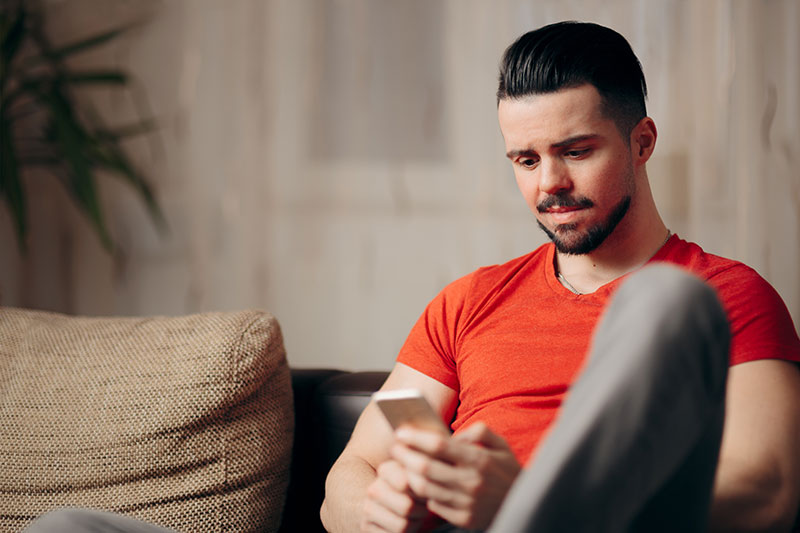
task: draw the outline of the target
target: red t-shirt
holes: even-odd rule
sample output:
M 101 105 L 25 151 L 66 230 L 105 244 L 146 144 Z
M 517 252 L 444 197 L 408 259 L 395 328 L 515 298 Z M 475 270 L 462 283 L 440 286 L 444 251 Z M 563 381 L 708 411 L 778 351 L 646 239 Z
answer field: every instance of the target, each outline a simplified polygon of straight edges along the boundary
M 452 427 L 455 432 L 479 420 L 506 439 L 520 462 L 525 463 L 554 419 L 567 391 L 583 364 L 596 323 L 623 277 L 601 287 L 592 294 L 577 295 L 564 288 L 556 278 L 554 266 L 555 245 L 547 244 L 526 255 L 503 264 L 482 268 L 448 285 L 428 306 L 413 328 L 398 357 L 398 361 L 431 377 L 458 392 L 459 402 Z M 800 342 L 787 309 L 776 291 L 756 272 L 742 263 L 705 253 L 699 246 L 672 236 L 650 261 L 665 261 L 685 267 L 716 289 L 729 318 L 732 333 L 730 365 L 760 359 L 780 359 L 800 361 Z

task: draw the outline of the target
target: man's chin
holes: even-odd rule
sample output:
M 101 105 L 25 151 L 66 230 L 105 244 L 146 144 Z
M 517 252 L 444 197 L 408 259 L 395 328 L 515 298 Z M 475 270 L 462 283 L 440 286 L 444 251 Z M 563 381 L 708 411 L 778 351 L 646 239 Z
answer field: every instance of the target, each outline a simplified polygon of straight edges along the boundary
M 579 231 L 576 224 L 562 224 L 555 226 L 552 230 L 548 228 L 537 219 L 537 223 L 553 242 L 560 253 L 574 255 L 583 255 L 591 252 L 598 248 L 615 229 L 625 216 L 630 206 L 631 197 L 627 196 L 621 200 L 610 214 L 604 224 L 599 224 L 584 231 Z
M 548 228 L 539 222 L 539 226 L 542 230 L 554 244 L 559 253 L 571 255 L 583 255 L 589 253 L 600 245 L 589 232 L 582 232 L 576 229 L 576 225 L 572 224 L 565 224 L 559 225 L 552 229 Z
M 589 253 L 594 250 L 597 246 L 590 242 L 590 240 L 586 237 L 582 239 L 577 238 L 569 239 L 564 239 L 557 237 L 551 239 L 559 252 L 563 254 L 572 255 L 583 255 Z

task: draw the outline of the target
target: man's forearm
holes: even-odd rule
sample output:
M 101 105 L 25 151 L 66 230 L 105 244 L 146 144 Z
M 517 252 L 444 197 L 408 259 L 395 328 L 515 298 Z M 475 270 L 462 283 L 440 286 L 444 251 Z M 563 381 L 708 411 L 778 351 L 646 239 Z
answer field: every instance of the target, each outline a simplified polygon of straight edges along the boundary
M 364 460 L 354 456 L 341 456 L 331 469 L 326 480 L 325 495 L 320 514 L 323 525 L 328 532 L 335 533 L 355 532 L 359 531 L 363 507 L 367 488 L 376 476 L 375 470 Z
M 720 464 L 720 470 L 717 475 L 710 515 L 710 530 L 714 532 L 782 532 L 790 529 L 797 509 L 796 499 L 789 483 L 784 482 L 783 478 L 775 471 L 772 476 L 761 471 L 757 477 L 743 465 L 732 464 L 733 460 Z

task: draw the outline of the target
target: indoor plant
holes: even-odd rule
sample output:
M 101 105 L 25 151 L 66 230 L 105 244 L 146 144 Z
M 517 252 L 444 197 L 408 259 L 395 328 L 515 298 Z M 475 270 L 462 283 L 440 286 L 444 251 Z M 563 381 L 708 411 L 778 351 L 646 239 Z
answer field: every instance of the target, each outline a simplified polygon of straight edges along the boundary
M 0 159 L 0 199 L 4 200 L 11 212 L 19 247 L 25 251 L 28 222 L 25 175 L 33 166 L 45 169 L 64 185 L 80 211 L 87 216 L 103 246 L 110 251 L 114 249 L 114 242 L 108 231 L 97 191 L 97 177 L 102 169 L 124 178 L 139 195 L 159 229 L 165 228 L 163 215 L 148 183 L 133 165 L 120 145 L 123 138 L 149 130 L 151 121 L 142 121 L 120 128 L 105 128 L 100 118 L 87 103 L 76 104 L 73 92 L 80 87 L 103 85 L 129 88 L 129 76 L 117 68 L 81 70 L 71 67 L 67 60 L 74 55 L 101 45 L 117 37 L 125 29 L 115 29 L 62 46 L 56 47 L 51 44 L 44 30 L 40 4 L 18 0 L 0 0 Z

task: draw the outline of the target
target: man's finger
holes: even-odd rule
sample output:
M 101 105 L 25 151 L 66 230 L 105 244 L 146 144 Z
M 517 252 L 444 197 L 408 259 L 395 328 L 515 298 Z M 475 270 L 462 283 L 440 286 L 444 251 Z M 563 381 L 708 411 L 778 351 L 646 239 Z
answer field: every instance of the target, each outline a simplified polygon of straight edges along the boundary
M 456 509 L 463 509 L 468 507 L 473 499 L 460 490 L 438 484 L 414 472 L 409 472 L 409 481 L 415 492 L 426 499 L 429 509 L 431 501 L 437 501 L 444 505 Z
M 362 525 L 362 530 L 367 531 L 382 531 L 398 533 L 412 531 L 416 529 L 413 521 L 398 515 L 375 501 L 368 499 L 364 502 L 364 522 Z
M 497 434 L 490 430 L 488 426 L 482 422 L 476 422 L 454 436 L 455 440 L 482 445 L 490 449 L 511 450 L 506 440 Z
M 466 440 L 456 440 L 451 436 L 440 433 L 404 427 L 398 430 L 395 435 L 398 442 L 407 447 L 421 452 L 444 463 L 457 464 L 471 464 L 481 459 L 485 452 L 482 447 Z
M 406 445 L 424 452 L 430 455 L 439 457 L 445 452 L 452 438 L 451 436 L 438 432 L 420 429 L 408 426 L 403 426 L 394 433 L 397 440 Z
M 428 500 L 428 510 L 434 513 L 450 523 L 456 525 L 463 527 L 469 527 L 470 523 L 470 515 L 468 510 L 460 507 L 455 507 L 433 500 Z
M 367 490 L 367 494 L 370 500 L 376 502 L 396 515 L 412 518 L 423 517 L 425 513 L 422 502 L 406 492 L 398 492 L 388 483 L 383 479 L 379 478 L 369 486 Z
M 406 473 L 420 476 L 440 485 L 451 486 L 459 483 L 464 474 L 449 462 L 445 462 L 436 457 L 397 442 L 390 451 L 394 460 L 405 469 Z M 414 493 L 422 497 L 429 497 L 419 492 L 419 483 L 414 484 L 409 477 L 408 481 Z
M 406 493 L 410 492 L 410 488 L 408 482 L 403 466 L 394 460 L 389 460 L 380 464 L 376 472 L 379 479 L 381 479 L 397 492 Z

